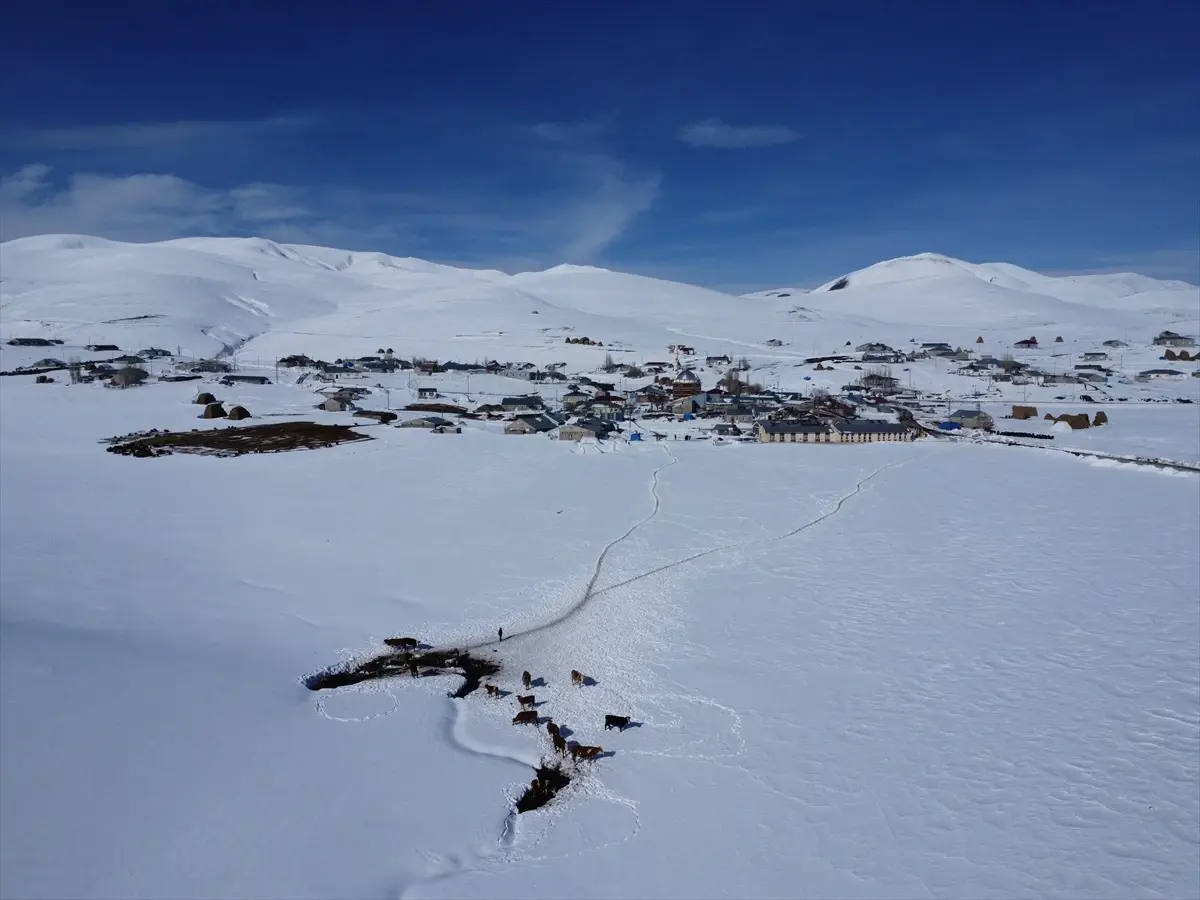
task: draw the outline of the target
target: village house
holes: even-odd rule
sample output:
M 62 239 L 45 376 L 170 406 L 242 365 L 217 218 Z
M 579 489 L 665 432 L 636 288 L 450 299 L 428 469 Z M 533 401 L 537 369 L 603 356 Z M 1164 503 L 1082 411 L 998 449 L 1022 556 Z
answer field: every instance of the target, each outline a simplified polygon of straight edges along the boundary
M 1035 336 L 1030 338 L 1021 340 L 1014 343 L 1014 347 L 1021 349 L 1035 349 L 1039 346 Z
M 11 346 L 28 346 L 47 347 L 52 346 L 56 343 L 49 339 L 42 338 L 14 337 L 6 342 Z
M 882 353 L 889 354 L 894 352 L 893 348 L 886 344 L 878 342 L 870 342 L 856 346 L 855 351 L 862 353 Z
M 1106 361 L 1108 357 L 1107 353 L 1099 351 L 1092 351 L 1090 352 L 1084 352 L 1080 357 L 1086 362 L 1095 362 Z
M 1115 339 L 1103 341 L 1103 346 L 1111 348 L 1125 348 L 1129 346 L 1126 342 Z
M 544 409 L 544 403 L 541 397 L 534 396 L 502 398 L 501 405 L 506 413 L 515 414 L 538 413 Z
M 353 409 L 353 404 L 348 398 L 342 397 L 334 396 L 326 399 L 315 408 L 329 412 L 342 412 Z
M 1153 340 L 1153 345 L 1167 347 L 1193 347 L 1196 343 L 1193 338 L 1177 334 L 1169 330 L 1164 330 Z
M 948 421 L 952 422 L 963 428 L 989 430 L 993 428 L 994 423 L 991 416 L 979 410 L 957 410 L 948 417 Z
M 893 351 L 873 351 L 863 353 L 861 361 L 865 363 L 899 363 L 905 361 L 904 355 Z
M 227 386 L 231 386 L 237 383 L 264 385 L 268 385 L 272 383 L 270 378 L 266 376 L 237 374 L 227 374 L 220 379 L 221 383 Z
M 758 424 L 757 428 L 759 441 L 765 443 L 787 442 L 792 443 L 829 443 L 832 429 L 825 423 L 785 421 L 765 421 Z
M 119 352 L 120 348 L 114 344 L 89 344 L 84 348 L 91 352 Z
M 435 399 L 438 397 L 438 389 L 435 387 L 419 387 L 417 391 L 418 400 Z
M 453 428 L 457 427 L 452 422 L 442 417 L 436 416 L 425 416 L 407 420 L 401 422 L 399 427 L 404 428 L 417 428 L 434 429 L 446 427 Z
M 727 355 L 719 355 L 715 356 L 707 356 L 705 363 L 707 367 L 726 366 L 731 365 L 731 358 Z
M 583 406 L 589 416 L 604 422 L 620 421 L 624 420 L 624 402 L 614 397 L 598 397 Z
M 588 394 L 575 390 L 571 390 L 562 395 L 561 402 L 566 409 L 573 409 L 587 402 L 591 398 Z
M 1188 377 L 1184 372 L 1172 369 L 1159 368 L 1142 371 L 1136 376 L 1136 380 L 1140 382 L 1146 382 L 1154 380 L 1161 380 L 1165 379 L 1170 380 L 1180 379 Z
M 831 422 L 833 442 L 848 443 L 855 443 L 885 441 L 904 441 L 912 439 L 912 434 L 903 424 L 870 419 L 836 419 Z
M 712 427 L 710 430 L 713 435 L 720 437 L 739 437 L 743 435 L 743 431 L 735 424 L 731 422 L 721 422 Z
M 543 413 L 539 414 L 522 415 L 517 417 L 511 422 L 507 424 L 504 430 L 504 434 L 533 434 L 549 432 L 560 426 L 565 422 L 567 417 L 561 414 L 553 413 Z
M 569 441 L 578 441 L 590 438 L 603 439 L 611 432 L 603 423 L 588 420 L 581 420 L 576 422 L 563 425 L 559 428 L 558 435 L 560 440 Z

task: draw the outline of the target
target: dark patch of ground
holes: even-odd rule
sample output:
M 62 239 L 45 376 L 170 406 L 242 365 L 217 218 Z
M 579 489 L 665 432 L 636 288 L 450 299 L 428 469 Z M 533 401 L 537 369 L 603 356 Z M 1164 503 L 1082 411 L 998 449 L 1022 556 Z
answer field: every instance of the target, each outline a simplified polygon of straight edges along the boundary
M 464 676 L 464 683 L 449 696 L 462 699 L 479 689 L 483 679 L 500 671 L 501 666 L 495 662 L 473 657 L 467 651 L 450 650 L 406 651 L 390 651 L 357 664 L 335 666 L 312 675 L 305 679 L 305 685 L 312 691 L 334 689 L 377 679 L 412 674 L 414 665 L 422 676 L 436 675 L 451 671 Z
M 350 426 L 321 424 L 310 422 L 282 422 L 239 427 L 232 427 L 176 432 L 152 430 L 109 439 L 108 452 L 137 457 L 153 457 L 182 453 L 227 457 L 249 454 L 330 447 L 341 443 L 373 439 L 368 435 L 354 431 Z
M 545 763 L 535 770 L 536 776 L 516 803 L 517 813 L 524 813 L 540 808 L 548 803 L 563 789 L 569 785 L 571 778 L 555 763 Z

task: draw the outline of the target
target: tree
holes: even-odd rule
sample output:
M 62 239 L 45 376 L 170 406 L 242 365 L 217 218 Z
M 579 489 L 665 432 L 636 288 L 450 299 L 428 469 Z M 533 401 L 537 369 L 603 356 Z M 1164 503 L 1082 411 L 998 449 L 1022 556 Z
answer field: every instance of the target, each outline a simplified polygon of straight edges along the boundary
M 602 369 L 605 373 L 611 373 L 615 371 L 619 368 L 615 362 L 611 353 L 606 353 L 603 364 Z

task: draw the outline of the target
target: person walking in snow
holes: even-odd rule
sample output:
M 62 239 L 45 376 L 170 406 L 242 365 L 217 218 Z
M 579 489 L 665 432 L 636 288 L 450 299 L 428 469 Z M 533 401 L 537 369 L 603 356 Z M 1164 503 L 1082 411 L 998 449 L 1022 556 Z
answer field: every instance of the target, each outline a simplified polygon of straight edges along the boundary
M 499 641 L 502 642 L 503 638 L 503 629 L 501 626 L 498 630 Z

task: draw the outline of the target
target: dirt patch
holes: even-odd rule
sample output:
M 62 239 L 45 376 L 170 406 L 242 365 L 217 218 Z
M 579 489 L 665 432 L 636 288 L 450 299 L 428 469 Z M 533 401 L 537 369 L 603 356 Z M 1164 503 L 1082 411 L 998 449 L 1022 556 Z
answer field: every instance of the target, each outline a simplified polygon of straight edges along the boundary
M 562 790 L 570 784 L 571 778 L 555 763 L 544 763 L 535 770 L 536 776 L 515 804 L 518 813 L 523 813 L 538 809 L 547 804 Z
M 461 674 L 464 678 L 463 684 L 449 696 L 461 699 L 479 689 L 483 679 L 499 672 L 501 667 L 498 663 L 474 657 L 467 651 L 452 650 L 398 651 L 388 652 L 356 664 L 334 666 L 305 678 L 305 685 L 312 691 L 334 689 L 377 679 L 411 674 L 415 671 L 424 676 L 448 673 Z
M 350 426 L 320 424 L 309 422 L 284 422 L 247 426 L 175 432 L 152 430 L 108 439 L 108 452 L 137 457 L 153 457 L 182 453 L 227 457 L 249 454 L 330 447 L 341 443 L 373 439 L 368 435 L 355 432 Z

